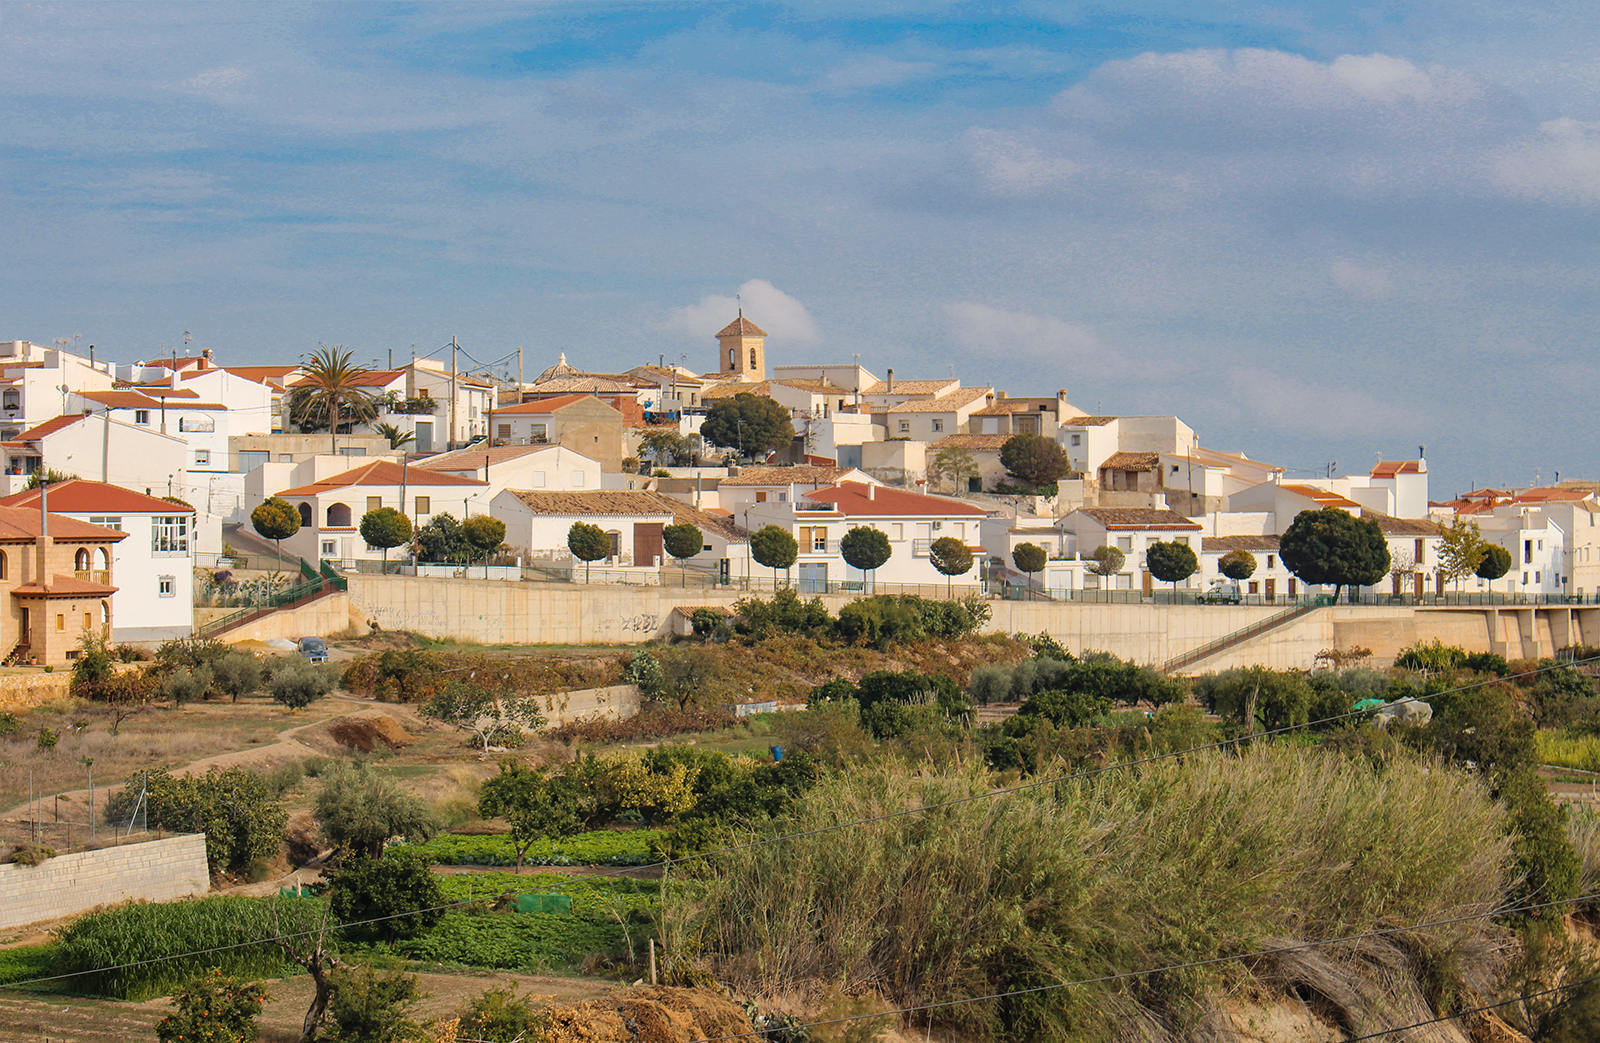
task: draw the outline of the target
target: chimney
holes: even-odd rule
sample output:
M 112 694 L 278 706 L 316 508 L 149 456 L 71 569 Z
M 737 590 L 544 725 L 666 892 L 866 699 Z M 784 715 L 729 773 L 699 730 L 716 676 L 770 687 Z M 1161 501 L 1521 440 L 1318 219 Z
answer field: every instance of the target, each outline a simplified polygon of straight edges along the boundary
M 876 483 L 868 483 L 866 487 L 867 493 L 867 497 L 869 500 L 875 500 L 875 495 Z
M 1056 396 L 1058 403 L 1064 403 L 1066 400 L 1066 393 L 1065 389 L 1058 389 Z
M 1004 400 L 1008 398 L 1008 392 L 1001 390 L 996 392 L 997 398 L 1001 400 Z
M 887 393 L 892 393 L 894 389 L 894 372 L 892 368 L 887 370 L 886 387 Z
M 986 405 L 992 405 L 995 400 L 995 395 L 992 391 L 985 394 Z

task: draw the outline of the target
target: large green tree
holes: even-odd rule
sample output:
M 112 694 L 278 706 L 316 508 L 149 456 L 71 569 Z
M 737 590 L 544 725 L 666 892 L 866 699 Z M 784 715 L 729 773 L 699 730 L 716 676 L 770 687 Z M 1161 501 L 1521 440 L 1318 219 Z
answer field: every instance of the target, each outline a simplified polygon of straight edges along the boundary
M 793 566 L 798 556 L 798 542 L 790 532 L 776 525 L 767 525 L 753 534 L 750 539 L 751 555 L 760 564 L 774 570 L 783 569 L 787 571 Z
M 416 531 L 415 549 L 418 561 L 442 563 L 464 563 L 470 561 L 474 553 L 474 548 L 464 531 L 461 522 L 448 512 L 440 512 L 433 515 L 428 522 Z
M 383 552 L 384 567 L 386 572 L 387 550 L 407 543 L 413 537 L 413 528 L 409 518 L 394 507 L 380 507 L 363 515 L 360 525 L 360 532 L 368 547 L 379 547 Z
M 1478 577 L 1489 581 L 1492 592 L 1492 582 L 1505 576 L 1511 569 L 1513 562 L 1510 552 L 1505 548 L 1497 544 L 1486 544 L 1484 548 L 1485 552 L 1475 571 Z
M 964 574 L 972 568 L 974 559 L 970 549 L 962 540 L 947 536 L 935 540 L 930 544 L 929 553 L 930 562 L 936 570 L 947 577 L 947 597 L 951 596 L 951 586 L 954 576 Z
M 595 525 L 583 522 L 574 522 L 569 529 L 567 541 L 568 547 L 575 557 L 585 562 L 585 583 L 589 583 L 589 567 L 592 562 L 609 556 L 611 549 L 611 541 L 606 532 Z
M 367 385 L 364 377 L 371 371 L 352 362 L 353 353 L 338 345 L 320 345 L 302 367 L 303 378 L 297 390 L 307 402 L 308 409 L 304 416 L 308 418 L 318 412 L 329 426 L 332 439 L 333 453 L 337 454 L 337 436 L 340 424 L 371 417 L 376 398 Z M 291 412 L 295 408 L 291 400 Z
M 1237 549 L 1226 552 L 1219 560 L 1219 569 L 1224 576 L 1237 582 L 1247 580 L 1256 570 L 1258 563 L 1254 555 L 1244 549 Z
M 1386 540 L 1376 521 L 1369 518 L 1358 518 L 1343 510 L 1331 508 L 1301 511 L 1280 539 L 1280 557 L 1288 570 L 1308 584 L 1333 585 L 1335 602 L 1344 586 L 1355 588 L 1379 583 L 1390 567 L 1390 554 Z
M 948 446 L 936 453 L 930 464 L 929 472 L 936 480 L 947 483 L 958 492 L 965 491 L 967 481 L 980 475 L 980 469 L 969 451 L 957 446 Z
M 741 455 L 749 458 L 788 446 L 796 435 L 787 409 L 771 399 L 744 392 L 720 401 L 708 410 L 700 431 L 701 437 L 711 444 L 738 450 Z
M 1146 551 L 1146 565 L 1157 580 L 1173 583 L 1175 595 L 1177 583 L 1188 578 L 1198 570 L 1199 564 L 1193 549 L 1187 545 L 1174 542 L 1157 541 L 1148 545 Z
M 1025 433 L 1012 436 L 1000 448 L 1000 461 L 1009 474 L 1030 485 L 1037 487 L 1054 483 L 1071 471 L 1071 465 L 1065 452 L 1055 440 L 1036 434 Z
M 427 807 L 418 797 L 402 790 L 392 777 L 377 773 L 370 764 L 335 761 L 319 777 L 321 785 L 314 802 L 313 815 L 326 842 L 334 847 L 375 859 L 382 857 L 385 844 L 390 838 L 399 836 L 418 844 L 430 839 L 439 831 L 439 824 Z
M 887 535 L 881 531 L 867 526 L 854 526 L 840 539 L 840 553 L 846 563 L 864 572 L 874 571 L 892 557 L 892 547 Z
M 512 844 L 516 853 L 516 872 L 521 873 L 527 851 L 533 842 L 544 838 L 556 839 L 574 834 L 583 828 L 586 805 L 591 803 L 581 782 L 564 776 L 548 776 L 541 770 L 527 767 L 515 761 L 508 760 L 501 762 L 499 774 L 486 780 L 480 788 L 479 813 L 484 819 L 503 818 L 510 827 Z
M 281 559 L 281 539 L 292 537 L 301 527 L 302 519 L 297 509 L 285 499 L 274 496 L 265 500 L 251 512 L 251 522 L 254 529 L 263 537 L 273 540 Z

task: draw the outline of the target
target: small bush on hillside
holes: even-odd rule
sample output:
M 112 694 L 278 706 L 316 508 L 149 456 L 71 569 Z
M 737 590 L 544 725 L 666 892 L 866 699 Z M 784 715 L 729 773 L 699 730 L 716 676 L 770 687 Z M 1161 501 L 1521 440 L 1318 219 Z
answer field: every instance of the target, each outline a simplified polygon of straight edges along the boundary
M 1510 812 L 1506 825 L 1520 878 L 1514 887 L 1510 904 L 1517 905 L 1563 902 L 1578 896 L 1584 867 L 1568 834 L 1568 809 L 1553 799 L 1543 779 L 1530 769 L 1507 771 L 1499 778 L 1498 795 Z M 1559 921 L 1568 910 L 1562 905 L 1527 914 L 1536 919 Z
M 819 597 L 804 603 L 791 587 L 777 589 L 770 601 L 752 596 L 741 598 L 735 602 L 733 627 L 736 633 L 751 640 L 760 641 L 782 634 L 821 637 L 827 635 L 831 629 L 833 620 Z
M 317 665 L 300 656 L 283 656 L 273 664 L 267 686 L 274 700 L 291 710 L 302 709 L 333 690 L 337 686 L 338 671 L 329 664 Z
M 1397 734 L 1414 747 L 1432 752 L 1454 763 L 1474 765 L 1481 773 L 1490 775 L 1532 767 L 1537 759 L 1537 734 L 1533 722 L 1520 714 L 1506 685 L 1496 685 L 1430 695 L 1423 691 L 1435 713 L 1429 723 Z
M 1444 645 L 1438 638 L 1430 642 L 1419 642 L 1401 651 L 1393 663 L 1399 669 L 1428 671 L 1433 672 L 1455 670 L 1465 665 L 1467 654 L 1461 647 Z
M 423 996 L 417 975 L 397 971 L 379 972 L 368 966 L 337 969 L 333 974 L 333 992 L 328 1008 L 329 1027 L 318 1038 L 326 1043 L 420 1043 L 429 1037 L 412 1015 Z
M 635 653 L 624 674 L 625 681 L 638 687 L 642 696 L 648 699 L 655 699 L 667 693 L 667 677 L 660 664 L 647 649 Z
M 1537 724 L 1546 728 L 1561 728 L 1600 717 L 1600 697 L 1597 693 L 1594 679 L 1579 670 L 1568 667 L 1556 667 L 1543 672 L 1533 684 L 1529 693 L 1534 704 Z M 1541 666 L 1554 666 L 1547 662 Z
M 157 647 L 154 660 L 163 667 L 196 669 L 233 652 L 230 646 L 213 638 L 201 637 L 169 639 Z
M 169 674 L 162 683 L 162 694 L 176 705 L 203 700 L 212 689 L 212 677 L 210 667 L 203 665 L 192 668 L 180 667 Z
M 1510 671 L 1510 667 L 1506 659 L 1501 654 L 1486 652 L 1469 654 L 1462 663 L 1466 669 L 1479 673 L 1491 673 L 1498 677 L 1505 677 Z
M 251 1043 L 259 1036 L 256 1020 L 269 996 L 262 983 L 242 981 L 223 974 L 220 970 L 214 969 L 193 980 L 173 998 L 174 1010 L 156 1025 L 156 1037 L 162 1043 Z
M 532 997 L 519 994 L 517 986 L 513 984 L 490 988 L 469 1002 L 459 1014 L 458 1037 L 469 1037 L 489 1043 L 528 1043 L 542 1038 L 549 1023 L 549 1015 L 534 1003 Z

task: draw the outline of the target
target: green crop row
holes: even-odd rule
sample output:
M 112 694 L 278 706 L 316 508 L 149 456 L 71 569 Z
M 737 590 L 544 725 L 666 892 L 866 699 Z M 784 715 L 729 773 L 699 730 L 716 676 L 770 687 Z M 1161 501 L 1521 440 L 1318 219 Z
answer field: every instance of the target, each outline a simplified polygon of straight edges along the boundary
M 556 874 L 519 874 L 498 872 L 440 876 L 439 881 L 446 898 L 452 902 L 491 898 L 510 893 L 562 894 L 572 898 L 572 917 L 608 921 L 635 910 L 652 911 L 659 906 L 659 881 L 641 881 L 628 878 L 607 878 L 573 877 Z
M 55 973 L 55 962 L 58 948 L 53 944 L 0 949 L 0 984 L 5 984 L 50 976 Z
M 524 860 L 525 865 L 573 866 L 594 865 L 637 866 L 655 861 L 650 851 L 650 840 L 663 834 L 654 830 L 594 831 L 557 841 L 541 840 L 531 846 Z M 509 837 L 443 834 L 424 844 L 407 846 L 434 864 L 452 865 L 515 866 L 516 853 Z
M 393 948 L 398 955 L 422 962 L 452 963 L 495 969 L 538 970 L 575 963 L 592 953 L 619 953 L 627 950 L 625 929 L 617 922 L 603 923 L 584 918 L 538 913 L 506 913 L 483 915 L 450 912 L 435 929 L 420 938 L 396 943 Z M 643 929 L 634 926 L 635 944 L 642 944 L 645 936 Z
M 1600 771 L 1600 737 L 1590 735 L 1572 736 L 1553 731 L 1540 731 L 1537 737 L 1540 763 L 1587 771 Z

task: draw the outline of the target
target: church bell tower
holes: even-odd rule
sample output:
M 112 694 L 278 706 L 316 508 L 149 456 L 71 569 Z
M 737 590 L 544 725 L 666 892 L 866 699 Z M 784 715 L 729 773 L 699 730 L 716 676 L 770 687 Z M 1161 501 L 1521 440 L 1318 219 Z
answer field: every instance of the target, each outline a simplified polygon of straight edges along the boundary
M 765 331 L 743 317 L 741 308 L 739 316 L 716 335 L 719 342 L 720 372 L 724 375 L 743 382 L 757 383 L 766 379 L 764 348 Z

